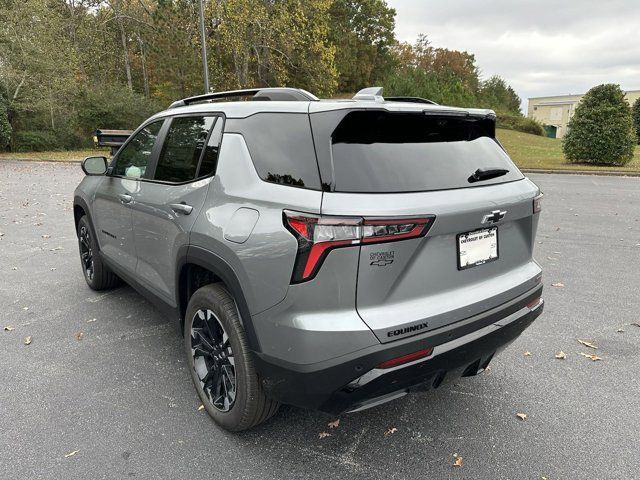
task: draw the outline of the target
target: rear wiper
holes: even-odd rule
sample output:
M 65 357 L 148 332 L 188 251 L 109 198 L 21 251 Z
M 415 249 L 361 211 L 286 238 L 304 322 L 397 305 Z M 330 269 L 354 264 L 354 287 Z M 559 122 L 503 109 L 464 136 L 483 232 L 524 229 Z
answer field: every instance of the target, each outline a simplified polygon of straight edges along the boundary
M 505 175 L 510 171 L 503 168 L 494 168 L 490 167 L 488 168 L 480 168 L 475 171 L 468 179 L 468 183 L 473 183 L 498 177 Z

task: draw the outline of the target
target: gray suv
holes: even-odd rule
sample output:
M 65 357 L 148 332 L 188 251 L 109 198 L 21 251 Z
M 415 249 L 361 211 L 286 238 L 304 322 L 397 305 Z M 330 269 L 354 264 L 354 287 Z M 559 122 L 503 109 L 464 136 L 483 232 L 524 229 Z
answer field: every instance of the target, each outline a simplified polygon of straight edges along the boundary
M 538 187 L 521 174 L 495 138 L 495 114 L 488 110 L 442 107 L 422 98 L 383 98 L 379 88 L 364 89 L 351 100 L 320 100 L 302 89 L 268 88 L 207 94 L 178 101 L 137 128 L 109 162 L 103 157 L 88 157 L 82 164 L 86 175 L 75 191 L 74 209 L 83 273 L 89 286 L 98 291 L 126 281 L 168 315 L 181 322 L 190 372 L 203 406 L 219 425 L 231 431 L 245 430 L 271 417 L 282 403 L 338 414 L 377 406 L 412 391 L 441 385 L 445 380 L 482 373 L 496 353 L 520 335 L 543 310 L 541 269 L 532 256 L 542 197 Z

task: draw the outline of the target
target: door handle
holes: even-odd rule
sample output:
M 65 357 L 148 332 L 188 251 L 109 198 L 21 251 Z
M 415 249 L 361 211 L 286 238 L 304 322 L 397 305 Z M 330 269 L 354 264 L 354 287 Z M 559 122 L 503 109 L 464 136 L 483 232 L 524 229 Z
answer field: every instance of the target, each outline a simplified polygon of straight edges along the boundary
M 180 203 L 178 204 L 171 204 L 169 205 L 172 210 L 176 213 L 180 213 L 185 215 L 189 215 L 193 211 L 193 207 L 184 203 Z
M 133 199 L 133 198 L 131 195 L 127 194 L 119 194 L 118 196 L 121 202 L 121 203 L 126 204 L 130 203 Z

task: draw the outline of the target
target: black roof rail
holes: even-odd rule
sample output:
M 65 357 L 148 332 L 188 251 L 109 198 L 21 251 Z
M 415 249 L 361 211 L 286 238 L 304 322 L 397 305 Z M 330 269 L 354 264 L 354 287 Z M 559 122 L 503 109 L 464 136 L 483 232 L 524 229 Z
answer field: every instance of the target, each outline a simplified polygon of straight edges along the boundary
M 396 96 L 392 97 L 385 97 L 385 101 L 404 102 L 419 103 L 435 105 L 439 105 L 437 103 L 431 100 L 423 98 L 418 97 L 400 96 Z
M 202 102 L 224 99 L 242 97 L 252 97 L 252 100 L 295 101 L 318 101 L 319 99 L 308 91 L 301 89 L 285 87 L 275 87 L 273 88 L 261 88 L 245 89 L 210 93 L 186 98 L 172 103 L 169 108 L 174 108 Z

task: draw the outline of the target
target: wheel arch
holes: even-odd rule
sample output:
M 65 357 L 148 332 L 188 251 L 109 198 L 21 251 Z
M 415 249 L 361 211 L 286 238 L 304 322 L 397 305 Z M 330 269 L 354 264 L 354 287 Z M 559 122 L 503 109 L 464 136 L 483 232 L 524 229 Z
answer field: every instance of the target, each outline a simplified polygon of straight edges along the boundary
M 89 209 L 87 204 L 83 198 L 77 195 L 75 195 L 73 203 L 74 220 L 76 231 L 77 231 L 79 221 L 82 217 L 86 215 L 90 218 Z
M 176 265 L 177 304 L 180 314 L 181 326 L 184 327 L 185 316 L 188 303 L 191 296 L 199 287 L 212 283 L 221 283 L 233 297 L 239 312 L 240 319 L 246 334 L 250 349 L 257 353 L 261 351 L 258 339 L 253 326 L 253 322 L 249 307 L 239 279 L 233 269 L 223 258 L 208 250 L 194 246 L 180 248 Z M 198 280 L 198 276 L 203 276 L 204 283 Z
M 74 221 L 76 234 L 77 234 L 78 226 L 80 220 L 83 216 L 87 217 L 91 232 L 98 245 L 99 250 L 100 248 L 100 240 L 96 233 L 94 223 L 91 216 L 90 210 L 87 203 L 81 196 L 75 195 L 73 205 Z

